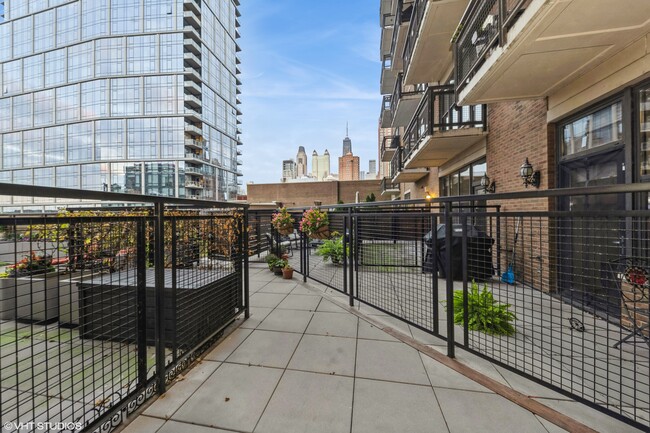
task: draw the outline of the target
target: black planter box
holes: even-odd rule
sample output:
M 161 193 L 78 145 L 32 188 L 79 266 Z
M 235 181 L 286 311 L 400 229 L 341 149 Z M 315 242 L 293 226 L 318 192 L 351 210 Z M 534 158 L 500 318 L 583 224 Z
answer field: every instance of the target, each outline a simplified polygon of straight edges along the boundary
M 238 274 L 217 271 L 186 269 L 178 269 L 176 287 L 172 287 L 172 269 L 165 269 L 165 284 L 163 292 L 164 340 L 167 347 L 191 347 L 221 327 L 234 319 L 241 311 L 242 303 L 241 280 Z M 80 333 L 81 338 L 113 341 L 123 343 L 137 343 L 138 328 L 137 301 L 137 273 L 133 270 L 99 275 L 95 278 L 79 283 Z M 155 345 L 155 324 L 154 269 L 148 269 L 146 273 L 145 301 L 146 345 Z

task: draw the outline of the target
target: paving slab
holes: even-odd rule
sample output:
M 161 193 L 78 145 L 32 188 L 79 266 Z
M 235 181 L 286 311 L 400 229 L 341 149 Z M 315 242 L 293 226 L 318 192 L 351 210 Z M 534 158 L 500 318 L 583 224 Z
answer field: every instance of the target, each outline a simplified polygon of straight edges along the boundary
M 421 360 L 419 352 L 400 342 L 391 342 L 372 340 L 358 340 L 357 351 L 356 376 L 358 377 L 391 381 L 425 385 L 431 385 Z
M 233 433 L 226 430 L 218 429 L 213 428 L 209 427 L 174 421 L 168 421 L 155 433 Z
M 287 296 L 283 294 L 269 293 L 263 293 L 259 292 L 250 296 L 250 307 L 258 307 L 275 308 Z
M 173 385 L 173 391 L 169 391 L 161 396 L 146 409 L 144 413 L 146 415 L 167 419 L 172 417 L 173 415 L 185 402 L 217 369 L 221 365 L 219 362 L 207 361 L 203 361 L 182 376 L 182 380 L 176 380 Z
M 506 432 L 529 433 L 548 433 L 544 427 L 532 413 L 498 395 L 485 393 L 460 390 L 437 388 L 435 392 L 449 429 L 450 433 L 463 433 L 477 431 L 484 433 L 501 433 Z
M 358 333 L 358 338 L 361 339 L 379 340 L 397 342 L 398 340 L 383 331 L 375 326 L 364 320 L 359 320 Z
M 226 359 L 226 362 L 278 368 L 285 368 L 289 362 L 301 338 L 300 334 L 294 333 L 266 331 L 257 329 Z
M 127 426 L 122 431 L 122 433 L 155 433 L 162 427 L 165 422 L 163 419 L 154 418 L 147 416 L 141 415 L 136 418 Z
M 387 433 L 402 432 L 417 433 L 448 432 L 445 421 L 433 391 L 431 387 L 407 384 L 360 379 L 356 379 L 355 385 L 352 433 Z
M 273 310 L 272 308 L 260 307 L 250 307 L 250 315 L 249 319 L 245 320 L 240 327 L 241 328 L 253 329 L 257 327 Z
M 348 338 L 333 337 L 314 335 L 304 335 L 293 356 L 288 366 L 289 369 L 292 369 L 348 376 L 353 376 L 355 369 L 355 362 L 356 340 Z
M 218 361 L 225 361 L 232 353 L 254 330 L 239 327 L 241 328 L 235 330 L 222 341 L 211 351 L 205 356 L 205 360 Z
M 298 432 L 321 433 L 349 433 L 350 429 L 353 389 L 353 378 L 295 371 L 286 371 L 254 432 L 259 433 L 279 433 Z
M 320 296 L 300 295 L 290 294 L 276 307 L 279 309 L 302 310 L 307 311 L 315 311 L 317 307 L 321 300 Z
M 249 432 L 253 431 L 282 375 L 282 370 L 269 368 L 231 364 L 223 364 L 181 407 L 174 415 L 173 420 L 200 424 L 205 426 Z
M 308 311 L 292 310 L 284 310 L 276 309 L 270 313 L 258 327 L 258 329 L 267 330 L 291 332 L 300 333 L 304 333 L 314 313 Z
M 420 354 L 421 358 L 430 381 L 433 387 L 438 387 L 492 393 L 492 391 L 450 368 L 438 362 L 424 354 Z
M 352 338 L 356 338 L 357 334 L 358 321 L 357 317 L 339 310 L 342 313 L 322 312 L 315 312 L 313 317 L 306 330 L 306 334 L 326 335 Z

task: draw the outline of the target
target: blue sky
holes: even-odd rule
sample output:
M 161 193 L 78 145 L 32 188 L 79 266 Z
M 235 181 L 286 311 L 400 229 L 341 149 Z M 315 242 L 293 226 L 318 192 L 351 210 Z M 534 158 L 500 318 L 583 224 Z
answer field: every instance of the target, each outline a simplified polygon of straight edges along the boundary
M 377 159 L 377 124 L 381 103 L 379 84 L 381 64 L 379 60 L 379 5 L 377 0 L 338 0 L 318 1 L 276 0 L 243 0 L 241 4 L 240 32 L 242 96 L 243 182 L 277 183 L 281 175 L 281 164 L 283 159 L 295 158 L 299 145 L 305 146 L 311 168 L 311 153 L 315 148 L 321 155 L 327 147 L 331 154 L 332 171 L 338 172 L 338 158 L 341 154 L 346 122 L 349 121 L 354 154 L 360 156 L 362 169 L 368 171 L 368 159 Z

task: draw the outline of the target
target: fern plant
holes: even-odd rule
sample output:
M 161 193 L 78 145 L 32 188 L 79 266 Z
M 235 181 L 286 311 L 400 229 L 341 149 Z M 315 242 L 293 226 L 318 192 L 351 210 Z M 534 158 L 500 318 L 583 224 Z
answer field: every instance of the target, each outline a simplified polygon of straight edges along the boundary
M 468 295 L 468 330 L 484 332 L 490 335 L 505 335 L 509 336 L 515 334 L 516 330 L 512 323 L 517 319 L 515 314 L 509 310 L 511 305 L 500 303 L 496 301 L 492 292 L 488 290 L 486 283 L 480 291 L 479 285 L 473 280 Z M 463 290 L 458 290 L 454 292 L 454 324 L 463 325 L 464 315 Z

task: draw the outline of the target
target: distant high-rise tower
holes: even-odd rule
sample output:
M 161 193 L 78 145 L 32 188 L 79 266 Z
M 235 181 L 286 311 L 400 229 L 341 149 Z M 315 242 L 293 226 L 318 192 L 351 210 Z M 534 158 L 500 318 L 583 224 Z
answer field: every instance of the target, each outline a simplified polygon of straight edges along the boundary
M 307 157 L 304 146 L 299 146 L 299 148 L 296 159 L 297 177 L 299 178 L 307 176 L 308 172 L 307 167 Z
M 282 182 L 291 179 L 296 179 L 297 175 L 297 164 L 291 159 L 287 160 L 283 160 L 282 167 Z
M 343 141 L 343 150 L 342 155 L 344 156 L 348 154 L 348 153 L 352 153 L 352 143 L 348 133 L 348 125 L 346 122 L 346 136 Z
M 369 167 L 368 172 L 370 176 L 376 176 L 377 172 L 377 161 L 375 160 L 369 160 Z
M 359 180 L 360 157 L 354 155 L 350 152 L 345 155 L 339 158 L 339 181 L 346 181 Z
M 323 155 L 319 156 L 316 150 L 313 151 L 312 158 L 312 176 L 320 181 L 324 180 L 330 173 L 330 155 L 327 149 L 326 149 Z

